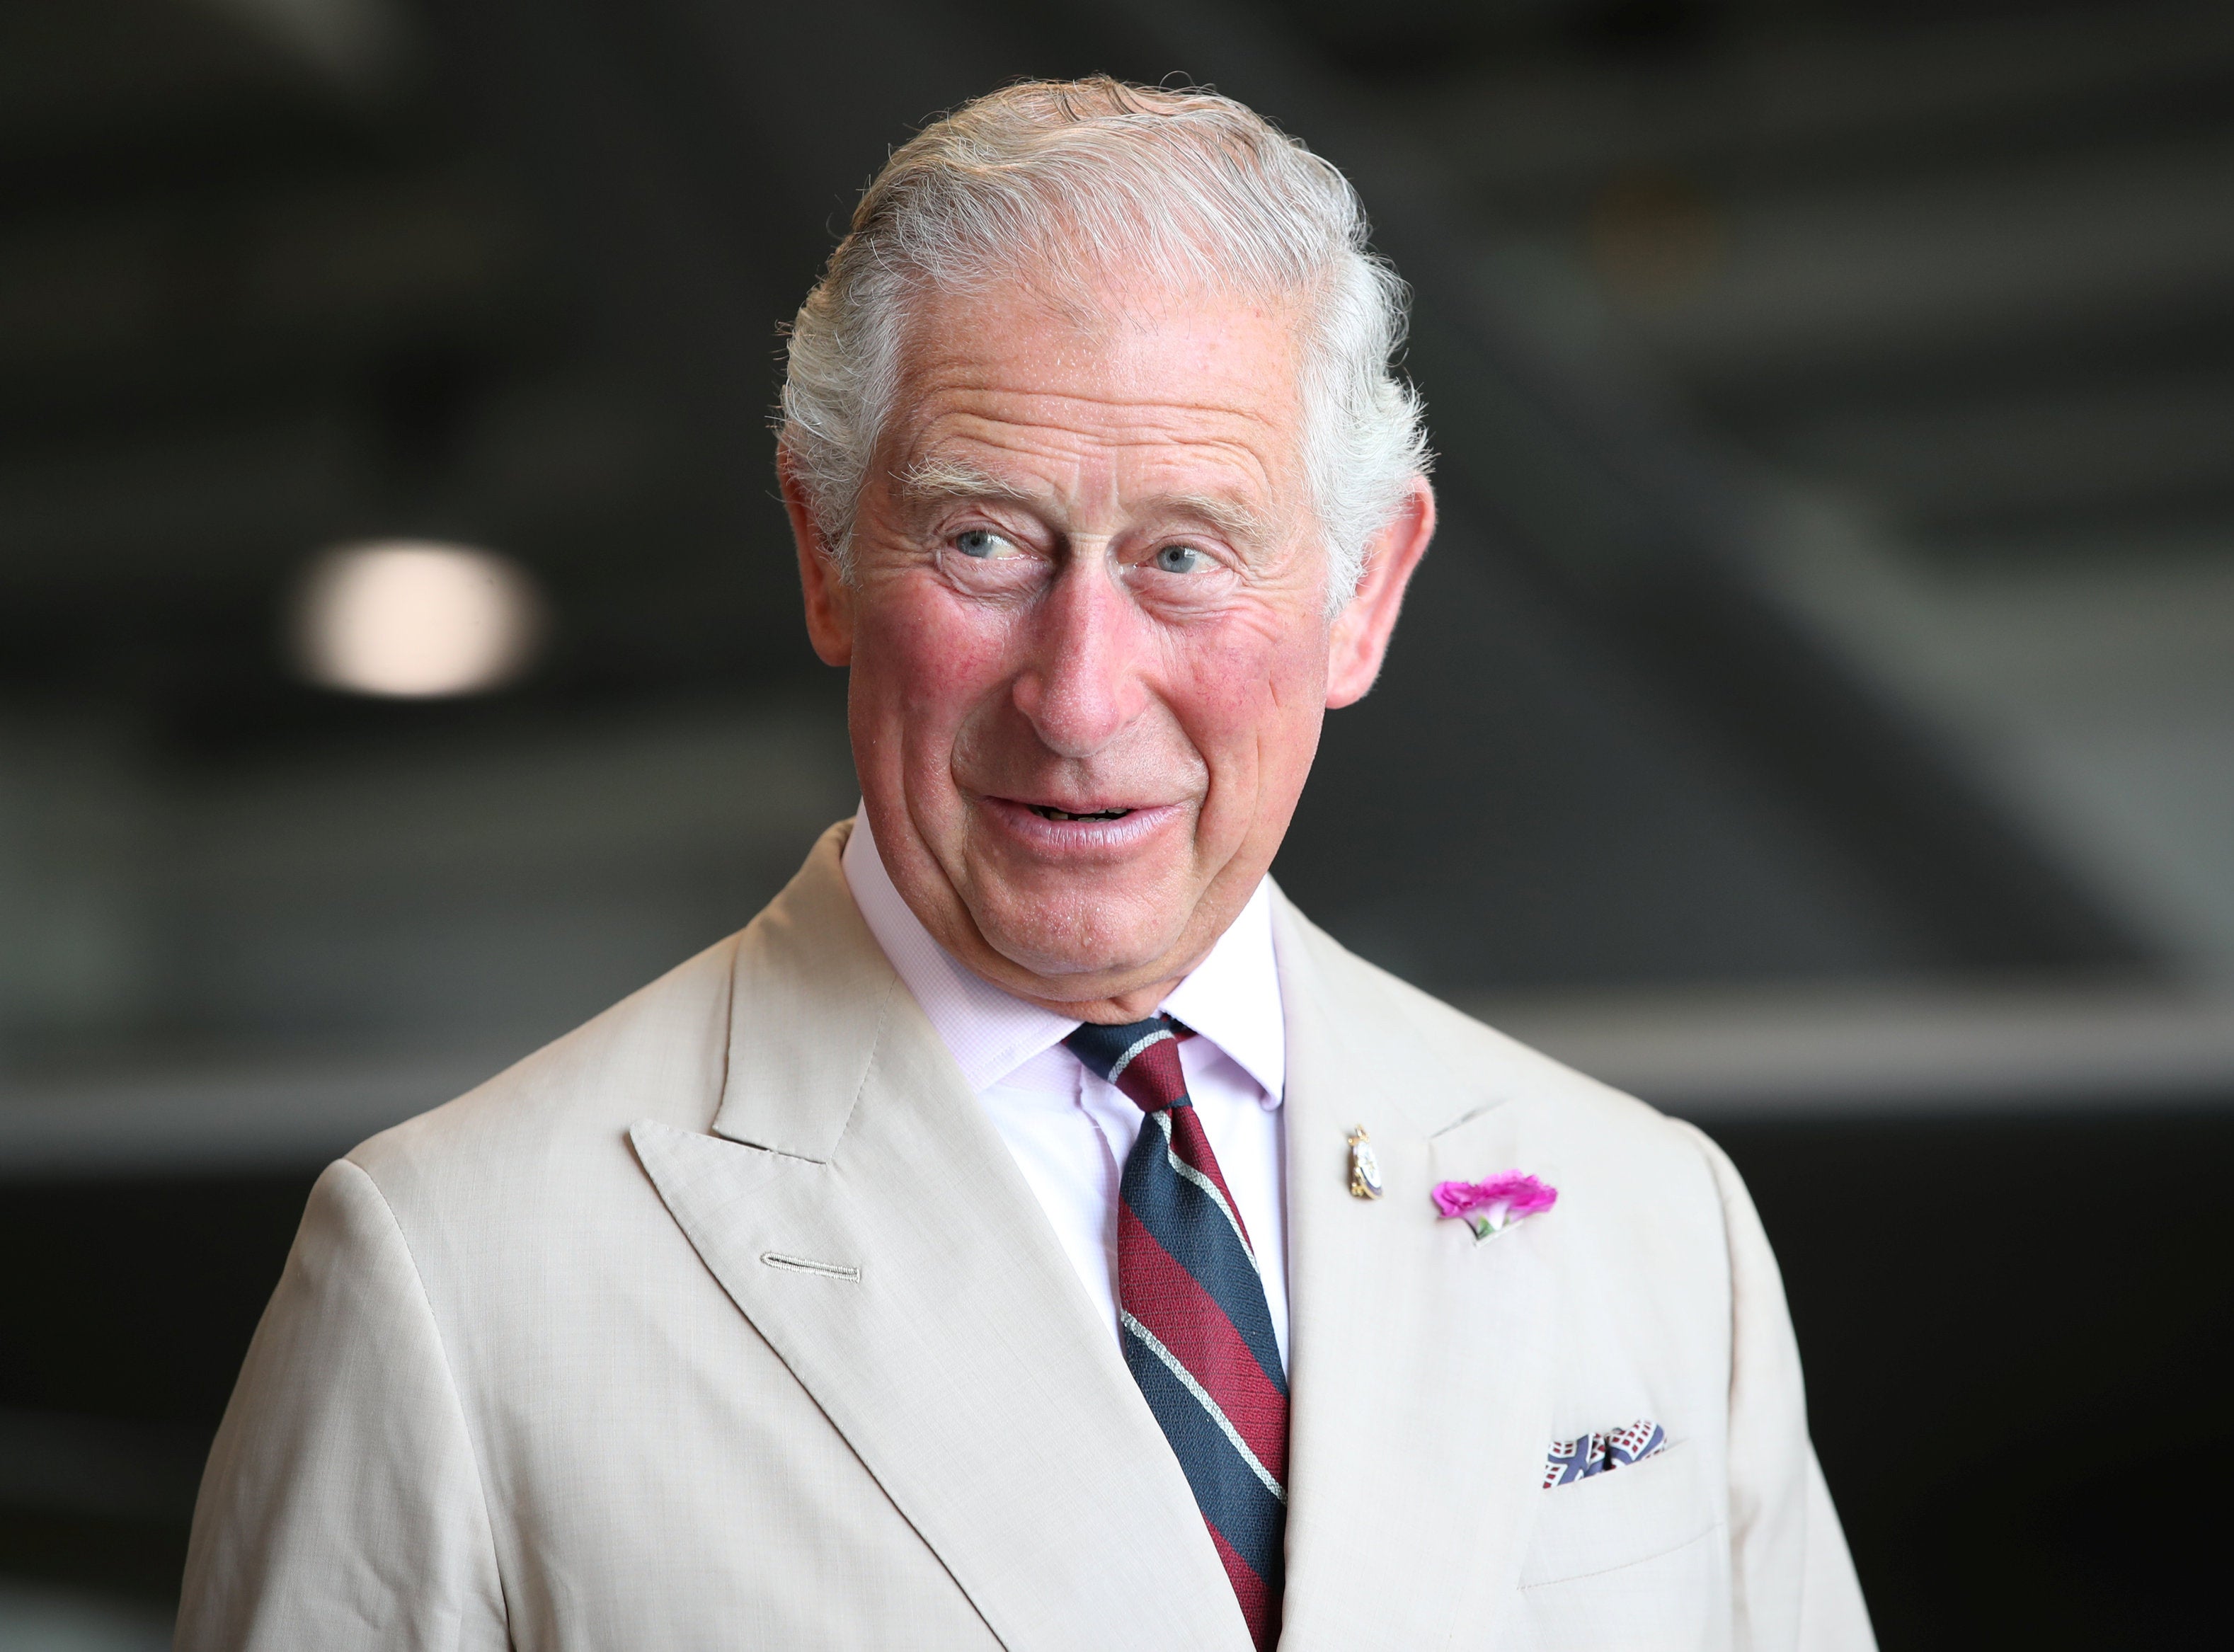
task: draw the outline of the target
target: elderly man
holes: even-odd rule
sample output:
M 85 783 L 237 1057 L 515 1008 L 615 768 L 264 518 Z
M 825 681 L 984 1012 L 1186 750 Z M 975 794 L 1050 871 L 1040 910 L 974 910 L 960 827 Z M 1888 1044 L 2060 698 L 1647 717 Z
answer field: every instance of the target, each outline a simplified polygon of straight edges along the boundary
M 189 1560 L 181 1647 L 1183 1649 L 1867 1647 L 1868 1623 L 1806 1432 L 1797 1358 L 1773 1262 L 1737 1176 L 1707 1139 L 1507 1041 L 1351 957 L 1287 904 L 1266 877 L 1310 765 L 1323 715 L 1368 691 L 1434 522 L 1417 404 L 1390 371 L 1403 297 L 1337 172 L 1229 99 L 1100 82 L 1013 86 L 928 127 L 875 180 L 792 334 L 779 461 L 816 650 L 846 669 L 862 805 L 749 927 L 468 1096 L 369 1141 L 322 1177 L 211 1459 Z

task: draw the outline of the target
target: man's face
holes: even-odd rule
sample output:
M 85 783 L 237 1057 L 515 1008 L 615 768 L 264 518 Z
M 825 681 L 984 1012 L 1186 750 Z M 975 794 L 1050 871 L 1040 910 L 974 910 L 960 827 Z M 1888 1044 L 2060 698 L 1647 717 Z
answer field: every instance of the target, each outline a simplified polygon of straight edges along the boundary
M 1302 467 L 1294 314 L 1277 304 L 1162 300 L 1083 317 L 1011 291 L 927 300 L 910 327 L 897 403 L 857 513 L 852 584 L 836 584 L 793 494 L 812 630 L 823 658 L 850 666 L 850 725 L 863 796 L 885 865 L 907 903 L 943 944 L 986 979 L 1042 1002 L 1140 1014 L 1205 954 L 1247 900 L 1282 841 L 1315 751 L 1323 711 L 1368 688 L 1433 515 L 1424 485 L 1377 550 L 1366 588 L 1335 622 L 1326 617 L 1327 571 Z

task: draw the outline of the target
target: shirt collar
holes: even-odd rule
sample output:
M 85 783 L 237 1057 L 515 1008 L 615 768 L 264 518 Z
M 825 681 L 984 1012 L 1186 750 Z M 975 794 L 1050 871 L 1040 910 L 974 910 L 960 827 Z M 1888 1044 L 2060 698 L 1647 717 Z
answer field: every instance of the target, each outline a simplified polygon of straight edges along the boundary
M 864 809 L 858 812 L 841 860 L 857 907 L 886 956 L 953 1056 L 973 1092 L 988 1088 L 1068 1036 L 1079 1023 L 1008 994 L 961 965 L 932 937 L 894 886 L 881 860 Z M 1233 1059 L 1264 1089 L 1267 1107 L 1279 1106 L 1284 1086 L 1284 1022 L 1271 927 L 1270 879 L 1265 878 L 1205 959 L 1159 1006 Z

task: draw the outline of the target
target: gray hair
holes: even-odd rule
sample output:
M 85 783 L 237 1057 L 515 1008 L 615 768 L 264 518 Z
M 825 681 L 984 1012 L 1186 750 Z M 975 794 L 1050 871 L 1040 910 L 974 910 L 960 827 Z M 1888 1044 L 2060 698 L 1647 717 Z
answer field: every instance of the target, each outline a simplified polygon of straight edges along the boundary
M 1171 287 L 1299 299 L 1304 314 L 1303 457 L 1315 519 L 1329 558 L 1330 611 L 1353 594 L 1369 540 L 1398 510 L 1410 481 L 1429 466 L 1420 397 L 1391 366 L 1404 336 L 1408 290 L 1391 265 L 1368 250 L 1368 224 L 1355 191 L 1338 170 L 1239 102 L 1200 88 L 1152 88 L 1099 78 L 1013 84 L 944 115 L 895 152 L 863 194 L 847 233 L 799 311 L 789 336 L 779 443 L 840 574 L 849 574 L 852 521 L 894 395 L 908 305 L 920 291 L 965 291 L 1027 268 L 1042 289 L 1066 271 L 1141 267 Z

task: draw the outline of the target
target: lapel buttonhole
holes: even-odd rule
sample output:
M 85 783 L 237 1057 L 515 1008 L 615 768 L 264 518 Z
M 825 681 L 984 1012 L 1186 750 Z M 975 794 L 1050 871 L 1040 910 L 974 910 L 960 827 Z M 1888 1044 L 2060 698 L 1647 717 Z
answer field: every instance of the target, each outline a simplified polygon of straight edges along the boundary
M 859 1282 L 862 1270 L 857 1266 L 800 1257 L 774 1251 L 761 1253 L 760 1259 L 765 1265 L 781 1270 L 804 1273 L 852 1282 Z

